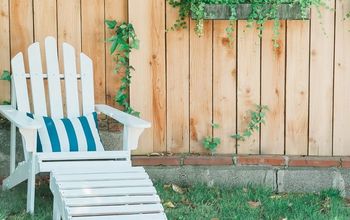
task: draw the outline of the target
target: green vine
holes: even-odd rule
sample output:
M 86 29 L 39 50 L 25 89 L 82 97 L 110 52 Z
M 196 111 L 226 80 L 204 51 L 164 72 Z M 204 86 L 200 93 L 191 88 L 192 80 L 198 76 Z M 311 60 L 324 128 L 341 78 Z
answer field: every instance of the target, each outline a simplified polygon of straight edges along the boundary
M 114 58 L 116 65 L 114 72 L 118 74 L 118 73 L 122 72 L 126 74 L 121 78 L 121 85 L 114 98 L 117 103 L 124 108 L 124 111 L 135 116 L 139 117 L 140 113 L 134 110 L 130 105 L 128 101 L 128 91 L 130 86 L 131 80 L 131 73 L 134 69 L 129 63 L 129 57 L 131 50 L 139 48 L 139 41 L 136 35 L 133 25 L 129 23 L 123 22 L 118 23 L 117 21 L 113 20 L 106 20 L 105 22 L 108 28 L 115 34 L 106 40 L 111 43 L 110 49 L 110 53 Z
M 260 124 L 265 124 L 265 122 L 266 112 L 270 110 L 269 109 L 268 106 L 264 105 L 256 105 L 254 110 L 249 111 L 250 117 L 250 121 L 249 121 L 246 129 L 241 133 L 239 133 L 239 132 L 233 135 L 230 136 L 238 141 L 244 141 L 252 135 L 255 131 L 259 131 L 260 127 Z
M 211 153 L 212 154 L 216 151 L 218 146 L 221 142 L 221 139 L 218 137 L 208 136 L 203 139 L 202 143 L 205 149 L 209 150 Z M 213 123 L 211 125 L 213 129 L 218 128 L 219 128 L 219 124 Z
M 248 17 L 248 27 L 252 27 L 255 22 L 260 38 L 264 29 L 264 25 L 267 20 L 274 20 L 273 32 L 274 34 L 273 40 L 275 44 L 275 47 L 278 47 L 277 40 L 279 33 L 280 23 L 279 25 L 278 8 L 282 3 L 291 6 L 298 4 L 301 10 L 301 18 L 305 19 L 309 9 L 313 6 L 317 8 L 323 7 L 329 9 L 330 9 L 327 5 L 327 0 L 167 0 L 170 5 L 175 8 L 178 8 L 178 18 L 175 23 L 170 29 L 175 30 L 185 28 L 187 27 L 186 18 L 191 15 L 195 20 L 195 31 L 198 36 L 203 36 L 203 27 L 204 17 L 207 16 L 205 9 L 205 4 L 221 4 L 229 6 L 231 10 L 230 22 L 228 27 L 226 29 L 227 36 L 231 44 L 233 41 L 234 23 L 237 19 L 236 9 L 239 4 L 251 4 L 252 10 Z M 350 11 L 345 17 L 350 18 Z

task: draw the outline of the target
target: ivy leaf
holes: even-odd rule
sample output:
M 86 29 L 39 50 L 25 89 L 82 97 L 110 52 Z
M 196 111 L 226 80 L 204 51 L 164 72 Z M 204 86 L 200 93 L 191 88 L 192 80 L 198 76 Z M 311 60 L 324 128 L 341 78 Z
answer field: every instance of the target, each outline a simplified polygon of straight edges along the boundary
M 110 49 L 110 54 L 113 54 L 115 51 L 118 45 L 118 43 L 116 40 L 114 41 L 113 42 Z
M 132 41 L 131 46 L 132 48 L 139 49 L 139 41 L 140 40 L 136 39 Z
M 105 20 L 105 22 L 107 25 L 109 29 L 114 29 L 116 27 L 117 23 L 115 20 Z
M 0 80 L 12 81 L 11 80 L 11 76 L 9 71 L 8 70 L 4 70 L 0 78 Z

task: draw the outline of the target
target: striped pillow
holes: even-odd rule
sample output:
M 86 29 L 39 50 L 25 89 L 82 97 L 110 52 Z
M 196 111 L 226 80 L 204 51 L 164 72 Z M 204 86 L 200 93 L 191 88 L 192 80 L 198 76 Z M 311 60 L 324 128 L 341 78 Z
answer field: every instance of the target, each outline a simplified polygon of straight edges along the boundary
M 34 118 L 40 122 L 42 126 L 38 131 L 37 146 L 37 152 L 62 152 L 85 151 L 103 151 L 104 149 L 102 144 L 100 138 L 97 128 L 98 128 L 97 119 L 97 114 L 98 113 L 94 112 L 88 115 L 72 118 L 54 119 L 50 117 L 41 116 L 37 116 L 27 112 L 27 116 Z

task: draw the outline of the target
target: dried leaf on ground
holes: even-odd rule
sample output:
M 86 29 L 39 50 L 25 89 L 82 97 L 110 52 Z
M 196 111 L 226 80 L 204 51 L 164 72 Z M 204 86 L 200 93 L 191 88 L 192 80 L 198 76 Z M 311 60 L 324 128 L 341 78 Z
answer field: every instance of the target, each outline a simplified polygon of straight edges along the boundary
M 167 208 L 175 208 L 175 206 L 171 201 L 167 201 L 169 202 L 164 203 L 164 206 Z
M 176 192 L 180 194 L 184 194 L 185 190 L 179 186 L 175 184 L 172 184 L 172 188 L 174 192 Z
M 171 188 L 171 184 L 166 184 L 162 187 L 165 189 L 167 189 Z
M 185 205 L 186 205 L 194 209 L 195 208 L 197 207 L 188 199 L 182 199 L 181 202 L 182 203 Z
M 272 195 L 271 194 L 270 199 L 278 199 L 283 197 L 280 195 Z
M 219 220 L 219 218 L 213 218 L 210 220 Z
M 257 208 L 261 206 L 261 202 L 259 201 L 248 201 L 249 206 L 252 208 Z

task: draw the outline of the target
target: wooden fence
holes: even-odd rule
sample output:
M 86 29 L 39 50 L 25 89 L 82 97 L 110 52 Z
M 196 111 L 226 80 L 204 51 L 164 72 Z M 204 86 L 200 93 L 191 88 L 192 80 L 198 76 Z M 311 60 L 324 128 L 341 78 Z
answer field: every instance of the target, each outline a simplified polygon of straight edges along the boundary
M 113 73 L 113 61 L 104 40 L 110 34 L 104 24 L 104 19 L 128 20 L 133 23 L 141 42 L 141 49 L 132 54 L 131 61 L 136 70 L 133 76 L 130 92 L 132 105 L 140 112 L 142 117 L 151 121 L 153 125 L 152 129 L 148 129 L 142 137 L 139 150 L 135 154 L 166 151 L 174 153 L 193 152 L 205 153 L 201 143 L 203 137 L 213 134 L 221 138 L 222 142 L 217 153 L 310 155 L 350 155 L 350 56 L 350 20 L 343 20 L 345 13 L 350 10 L 350 2 L 346 0 L 329 0 L 330 6 L 335 8 L 336 13 L 329 10 L 322 10 L 322 19 L 313 9 L 311 21 L 280 21 L 279 49 L 274 49 L 272 39 L 272 22 L 268 22 L 261 40 L 254 28 L 246 28 L 246 21 L 237 21 L 235 44 L 230 48 L 224 31 L 229 21 L 205 21 L 205 35 L 198 39 L 193 30 L 194 22 L 188 19 L 189 29 L 166 33 L 165 30 L 172 25 L 177 17 L 177 12 L 162 0 L 0 0 L 0 70 L 9 69 L 10 58 L 34 41 L 43 42 L 44 37 L 48 35 L 56 36 L 60 44 L 65 41 L 91 56 L 94 62 L 96 95 L 96 102 L 114 104 L 114 95 L 118 87 L 120 76 Z M 247 124 L 247 111 L 259 103 L 270 106 L 266 124 L 249 139 L 236 147 L 236 141 L 230 135 L 243 130 Z M 9 99 L 9 89 L 6 82 L 1 82 L 0 87 L 1 99 Z M 212 130 L 211 122 L 220 123 L 220 128 Z

